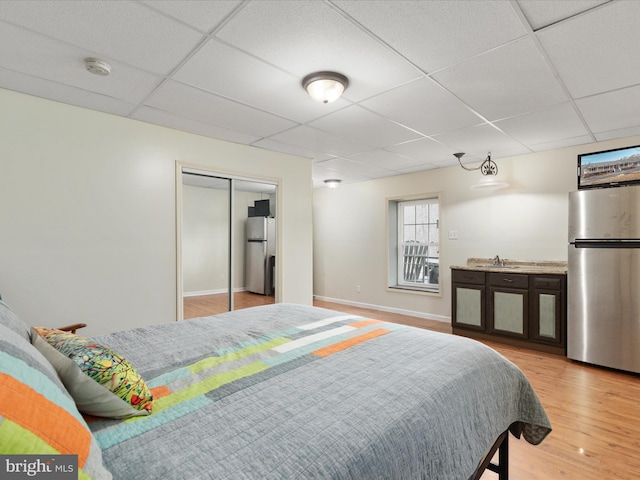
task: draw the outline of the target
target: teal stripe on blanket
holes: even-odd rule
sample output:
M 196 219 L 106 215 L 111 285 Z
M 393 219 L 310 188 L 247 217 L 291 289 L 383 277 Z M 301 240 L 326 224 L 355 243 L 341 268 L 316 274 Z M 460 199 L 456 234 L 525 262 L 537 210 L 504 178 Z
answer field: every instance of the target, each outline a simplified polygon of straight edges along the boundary
M 212 403 L 212 400 L 204 396 L 199 396 L 195 398 L 181 403 L 171 408 L 158 413 L 147 416 L 134 417 L 126 421 L 120 423 L 113 427 L 98 433 L 94 432 L 94 436 L 102 449 L 106 449 L 145 433 L 189 414 Z

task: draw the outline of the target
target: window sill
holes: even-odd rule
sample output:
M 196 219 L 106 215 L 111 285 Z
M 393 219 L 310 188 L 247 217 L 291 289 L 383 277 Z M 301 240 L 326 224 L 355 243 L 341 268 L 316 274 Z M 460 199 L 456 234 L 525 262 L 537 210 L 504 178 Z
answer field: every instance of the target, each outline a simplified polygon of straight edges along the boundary
M 442 296 L 441 292 L 439 287 L 422 287 L 403 285 L 391 285 L 387 287 L 388 292 L 389 291 L 401 293 L 422 294 L 432 296 Z

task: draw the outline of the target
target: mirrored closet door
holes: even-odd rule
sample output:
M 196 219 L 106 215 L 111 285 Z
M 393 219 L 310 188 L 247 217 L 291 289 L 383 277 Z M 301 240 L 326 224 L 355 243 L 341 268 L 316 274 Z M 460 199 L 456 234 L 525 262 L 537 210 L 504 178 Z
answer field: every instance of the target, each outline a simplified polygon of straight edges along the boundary
M 276 197 L 277 185 L 260 180 L 227 177 L 198 169 L 182 167 L 180 171 L 181 180 L 178 190 L 179 201 L 178 250 L 179 260 L 178 319 L 206 316 L 232 310 L 275 302 L 276 268 Z

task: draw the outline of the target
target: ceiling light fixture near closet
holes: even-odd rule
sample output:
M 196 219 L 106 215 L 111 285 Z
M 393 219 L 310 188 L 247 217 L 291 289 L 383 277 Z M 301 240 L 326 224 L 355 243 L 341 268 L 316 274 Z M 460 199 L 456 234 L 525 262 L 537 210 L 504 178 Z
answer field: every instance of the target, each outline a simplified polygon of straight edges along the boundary
M 93 74 L 101 76 L 108 76 L 111 72 L 111 65 L 107 62 L 103 60 L 96 58 L 89 57 L 85 59 L 85 66 L 88 71 Z
M 348 78 L 340 73 L 325 71 L 308 74 L 302 81 L 302 86 L 314 100 L 323 103 L 330 103 L 338 99 L 342 94 L 349 84 Z
M 341 181 L 340 179 L 326 179 L 328 180 L 324 180 L 324 182 L 328 188 L 336 188 L 340 185 Z

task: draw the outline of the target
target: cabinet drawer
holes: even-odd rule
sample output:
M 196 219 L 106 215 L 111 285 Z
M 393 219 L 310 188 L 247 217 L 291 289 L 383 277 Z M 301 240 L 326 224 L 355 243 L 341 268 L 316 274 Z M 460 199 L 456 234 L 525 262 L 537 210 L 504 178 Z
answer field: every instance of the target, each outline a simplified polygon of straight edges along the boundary
M 452 282 L 456 283 L 473 284 L 483 285 L 485 282 L 485 272 L 476 271 L 460 270 L 452 270 Z
M 561 290 L 563 285 L 563 282 L 561 278 L 541 277 L 535 275 L 533 284 L 534 288 L 544 289 L 548 289 Z
M 493 273 L 489 273 L 489 284 L 493 286 L 500 286 L 514 288 L 521 288 L 528 289 L 528 275 L 524 274 L 511 274 Z

